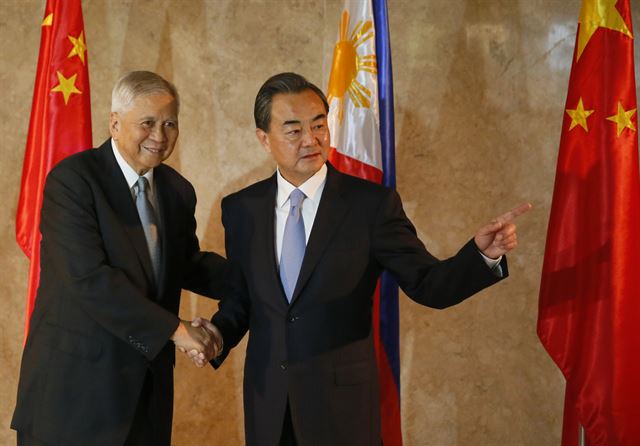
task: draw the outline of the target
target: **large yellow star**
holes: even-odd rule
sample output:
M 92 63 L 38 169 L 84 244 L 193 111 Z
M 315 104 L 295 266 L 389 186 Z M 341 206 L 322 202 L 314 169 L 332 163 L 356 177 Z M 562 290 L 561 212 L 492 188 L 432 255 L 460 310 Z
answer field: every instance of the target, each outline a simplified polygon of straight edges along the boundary
M 579 19 L 580 27 L 578 39 L 578 47 L 576 57 L 576 62 L 580 58 L 586 46 L 598 28 L 606 28 L 623 33 L 633 40 L 633 37 L 622 17 L 619 12 L 615 7 L 617 0 L 584 0 Z
M 74 56 L 78 56 L 84 65 L 85 61 L 86 43 L 85 44 L 83 32 L 82 30 L 77 39 L 69 34 L 68 38 L 74 46 L 69 53 L 67 58 L 70 58 Z
M 576 109 L 566 109 L 567 114 L 571 117 L 572 121 L 569 130 L 570 131 L 579 124 L 588 133 L 587 119 L 595 110 L 585 110 L 582 99 L 580 96 Z
M 41 26 L 52 26 L 53 20 L 53 13 L 50 13 L 44 18 L 42 23 Z
M 621 103 L 622 102 L 618 102 L 618 108 L 616 114 L 606 118 L 608 120 L 617 123 L 617 136 L 619 137 L 622 132 L 626 127 L 633 131 L 637 131 L 636 130 L 631 118 L 635 114 L 637 109 L 633 109 L 625 111 Z
M 52 89 L 51 92 L 62 92 L 65 104 L 65 106 L 68 102 L 69 98 L 72 94 L 81 94 L 82 92 L 76 88 L 75 83 L 76 77 L 77 79 L 77 74 L 73 74 L 70 78 L 65 78 L 60 71 L 57 71 L 57 76 L 60 83 Z

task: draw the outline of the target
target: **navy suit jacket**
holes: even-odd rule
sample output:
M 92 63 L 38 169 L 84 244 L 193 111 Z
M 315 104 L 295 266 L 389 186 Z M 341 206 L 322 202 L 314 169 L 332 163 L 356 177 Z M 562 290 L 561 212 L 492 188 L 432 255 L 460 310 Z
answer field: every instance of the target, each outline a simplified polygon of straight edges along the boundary
M 223 299 L 213 321 L 223 333 L 226 348 L 217 363 L 223 361 L 226 354 L 249 331 L 244 380 L 244 401 L 246 445 L 277 446 L 288 399 L 293 425 L 299 445 L 328 445 L 337 446 L 380 445 L 379 387 L 372 329 L 372 298 L 378 277 L 383 269 L 389 270 L 407 295 L 420 304 L 435 308 L 444 308 L 455 304 L 501 279 L 486 265 L 472 240 L 453 257 L 440 261 L 427 252 L 403 210 L 400 199 L 395 191 L 339 172 L 329 165 L 326 183 L 308 242 L 299 278 L 290 305 L 281 286 L 276 262 L 274 226 L 277 183 L 275 175 L 227 197 L 221 202 L 228 258 L 241 267 L 248 285 L 244 297 Z M 505 258 L 501 266 L 506 277 L 507 267 Z
M 229 273 L 227 261 L 215 253 L 201 253 L 195 231 L 195 193 L 190 183 L 169 166 L 161 165 L 154 169 L 162 247 L 160 280 L 156 285 L 143 231 L 130 190 L 107 141 L 100 148 L 85 151 L 64 159 L 49 174 L 46 181 L 41 217 L 41 278 L 21 366 L 17 402 L 11 426 L 49 444 L 109 446 L 123 444 L 130 429 L 144 379 L 151 371 L 153 416 L 159 445 L 170 445 L 172 414 L 174 347 L 169 338 L 176 329 L 181 289 L 185 288 L 213 297 L 225 294 Z

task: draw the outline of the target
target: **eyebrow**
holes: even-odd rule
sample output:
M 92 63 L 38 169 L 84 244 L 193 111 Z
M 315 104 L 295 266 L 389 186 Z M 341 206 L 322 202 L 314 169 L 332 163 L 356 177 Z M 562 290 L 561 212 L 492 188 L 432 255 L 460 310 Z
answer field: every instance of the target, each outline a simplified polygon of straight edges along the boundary
M 169 121 L 178 121 L 177 115 L 176 117 L 170 117 L 166 119 L 162 120 L 155 116 L 150 115 L 148 116 L 144 116 L 138 119 L 141 121 L 149 121 L 147 120 L 157 121 L 159 120 L 164 122 Z
M 284 126 L 288 125 L 301 124 L 301 121 L 299 120 L 286 120 L 288 121 L 284 121 L 282 125 Z M 316 121 L 320 119 L 326 118 L 327 115 L 323 113 L 316 115 L 311 121 L 313 122 Z

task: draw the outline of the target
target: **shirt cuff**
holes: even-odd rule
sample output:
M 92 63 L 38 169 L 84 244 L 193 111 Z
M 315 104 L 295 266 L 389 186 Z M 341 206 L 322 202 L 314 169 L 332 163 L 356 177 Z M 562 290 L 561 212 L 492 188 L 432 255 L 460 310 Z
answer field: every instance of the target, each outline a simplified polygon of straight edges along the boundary
M 496 271 L 497 272 L 499 276 L 503 276 L 502 269 L 499 265 L 501 261 L 503 256 L 498 257 L 500 258 L 494 259 L 490 258 L 486 256 L 480 251 L 478 251 L 487 265 L 492 271 Z

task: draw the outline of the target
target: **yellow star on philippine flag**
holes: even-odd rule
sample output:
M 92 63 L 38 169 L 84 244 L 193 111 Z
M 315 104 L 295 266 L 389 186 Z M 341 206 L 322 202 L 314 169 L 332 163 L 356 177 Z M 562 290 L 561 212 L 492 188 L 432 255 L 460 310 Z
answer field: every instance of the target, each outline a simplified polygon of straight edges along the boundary
M 582 98 L 580 97 L 577 105 L 575 109 L 566 109 L 567 114 L 571 117 L 572 121 L 570 125 L 569 131 L 570 131 L 579 124 L 584 130 L 588 132 L 587 119 L 595 110 L 585 110 L 584 107 Z
M 69 98 L 72 94 L 79 94 L 83 93 L 75 86 L 75 81 L 77 77 L 77 74 L 73 74 L 70 78 L 65 78 L 60 71 L 57 71 L 57 76 L 60 83 L 52 89 L 51 92 L 62 92 L 65 104 L 65 106 L 68 102 Z
M 613 122 L 617 123 L 617 136 L 619 137 L 622 132 L 625 128 L 629 128 L 632 131 L 636 131 L 634 124 L 633 126 L 632 118 L 635 113 L 637 109 L 633 109 L 625 111 L 621 103 L 622 102 L 618 102 L 617 114 L 607 117 L 606 119 Z
M 68 38 L 73 45 L 73 47 L 69 53 L 67 57 L 70 58 L 74 56 L 78 56 L 84 65 L 85 61 L 86 43 L 85 44 L 83 32 L 82 30 L 78 37 L 74 37 L 69 34 Z
M 586 46 L 598 28 L 607 28 L 622 33 L 632 39 L 633 37 L 624 20 L 615 6 L 618 0 L 584 0 L 579 19 L 580 26 L 576 56 L 576 61 L 579 60 Z

